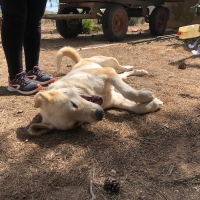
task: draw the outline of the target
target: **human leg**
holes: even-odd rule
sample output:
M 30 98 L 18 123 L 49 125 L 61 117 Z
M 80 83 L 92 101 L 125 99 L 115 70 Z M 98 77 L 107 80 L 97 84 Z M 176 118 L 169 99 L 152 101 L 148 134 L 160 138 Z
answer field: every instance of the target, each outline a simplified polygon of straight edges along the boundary
M 25 57 L 26 69 L 27 73 L 26 76 L 34 82 L 43 85 L 48 84 L 55 81 L 52 77 L 47 75 L 39 69 L 38 65 L 39 59 L 40 50 L 41 34 L 41 19 L 44 13 L 46 5 L 46 0 L 29 0 L 27 3 L 27 7 L 28 11 L 27 15 L 27 19 L 24 38 L 24 45 Z
M 23 94 L 31 94 L 36 92 L 42 88 L 41 86 L 37 84 L 32 82 L 26 77 L 24 72 L 23 72 L 22 49 L 23 40 L 25 28 L 27 17 L 27 0 L 1 0 L 3 18 L 1 35 L 2 37 L 2 44 L 6 58 L 8 66 L 8 70 L 9 74 L 8 83 L 9 85 L 7 89 L 10 91 L 16 91 Z
M 24 31 L 25 30 L 26 18 L 27 11 L 26 6 L 27 0 L 22 0 L 18 1 L 14 0 L 1 0 L 2 11 L 3 17 L 1 34 L 2 40 L 2 44 L 5 54 L 8 66 L 8 70 L 10 77 L 11 80 L 15 78 L 15 75 L 22 72 L 23 71 L 22 52 L 22 47 Z
M 46 3 L 47 0 L 28 0 L 27 3 L 27 19 L 25 28 L 24 41 L 24 47 L 25 57 L 26 69 L 27 71 L 32 70 L 34 66 L 38 66 L 40 49 L 41 37 L 41 19 L 45 11 Z

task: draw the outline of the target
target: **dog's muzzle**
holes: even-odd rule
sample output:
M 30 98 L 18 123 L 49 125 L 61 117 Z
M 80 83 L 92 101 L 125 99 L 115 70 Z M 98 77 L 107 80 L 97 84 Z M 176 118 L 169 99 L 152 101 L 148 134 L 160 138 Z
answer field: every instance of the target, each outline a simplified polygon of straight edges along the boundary
M 103 109 L 97 109 L 95 113 L 96 120 L 100 121 L 101 120 L 102 120 L 104 116 L 104 113 Z

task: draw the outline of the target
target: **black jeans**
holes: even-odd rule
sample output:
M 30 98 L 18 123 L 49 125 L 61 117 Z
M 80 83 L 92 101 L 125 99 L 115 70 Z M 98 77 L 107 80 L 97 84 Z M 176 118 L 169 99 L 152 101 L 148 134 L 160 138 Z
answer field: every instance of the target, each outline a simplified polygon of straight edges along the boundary
M 40 49 L 41 33 L 41 19 L 45 11 L 46 4 L 47 0 L 0 0 L 2 11 L 3 17 L 1 34 L 2 40 L 2 44 L 5 54 L 8 66 L 8 71 L 11 79 L 15 78 L 15 75 L 23 71 L 22 48 L 24 44 L 25 59 L 26 69 L 27 71 L 32 70 L 34 66 L 38 66 Z

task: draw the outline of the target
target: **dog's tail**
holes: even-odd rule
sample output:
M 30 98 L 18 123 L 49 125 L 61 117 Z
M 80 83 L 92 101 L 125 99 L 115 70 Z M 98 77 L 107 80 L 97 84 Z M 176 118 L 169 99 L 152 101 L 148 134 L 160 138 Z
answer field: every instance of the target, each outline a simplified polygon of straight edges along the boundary
M 76 63 L 78 63 L 79 62 L 81 58 L 80 55 L 74 48 L 70 47 L 64 47 L 62 48 L 58 51 L 56 56 L 57 66 L 57 72 L 59 72 L 61 67 L 61 62 L 63 57 L 66 56 L 70 58 Z

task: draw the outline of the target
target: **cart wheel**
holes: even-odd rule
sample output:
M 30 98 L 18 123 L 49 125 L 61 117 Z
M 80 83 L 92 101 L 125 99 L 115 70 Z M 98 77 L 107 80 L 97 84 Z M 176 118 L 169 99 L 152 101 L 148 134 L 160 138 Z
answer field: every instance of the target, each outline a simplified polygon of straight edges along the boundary
M 155 8 L 150 16 L 149 25 L 150 31 L 153 36 L 160 36 L 164 34 L 167 24 L 168 18 L 168 14 L 165 8 L 160 6 Z
M 107 7 L 104 14 L 103 13 L 102 23 L 103 31 L 106 38 L 111 42 L 121 41 L 125 36 L 127 32 L 128 24 L 128 18 L 127 13 L 123 6 L 119 5 L 114 5 Z
M 61 36 L 65 38 L 66 39 L 72 38 L 76 38 L 81 32 L 82 28 L 82 20 L 80 19 L 69 19 L 67 20 L 56 20 L 56 24 L 57 30 Z M 64 8 L 61 12 L 60 14 L 68 14 L 70 13 L 77 14 L 79 13 L 77 9 L 75 8 Z

